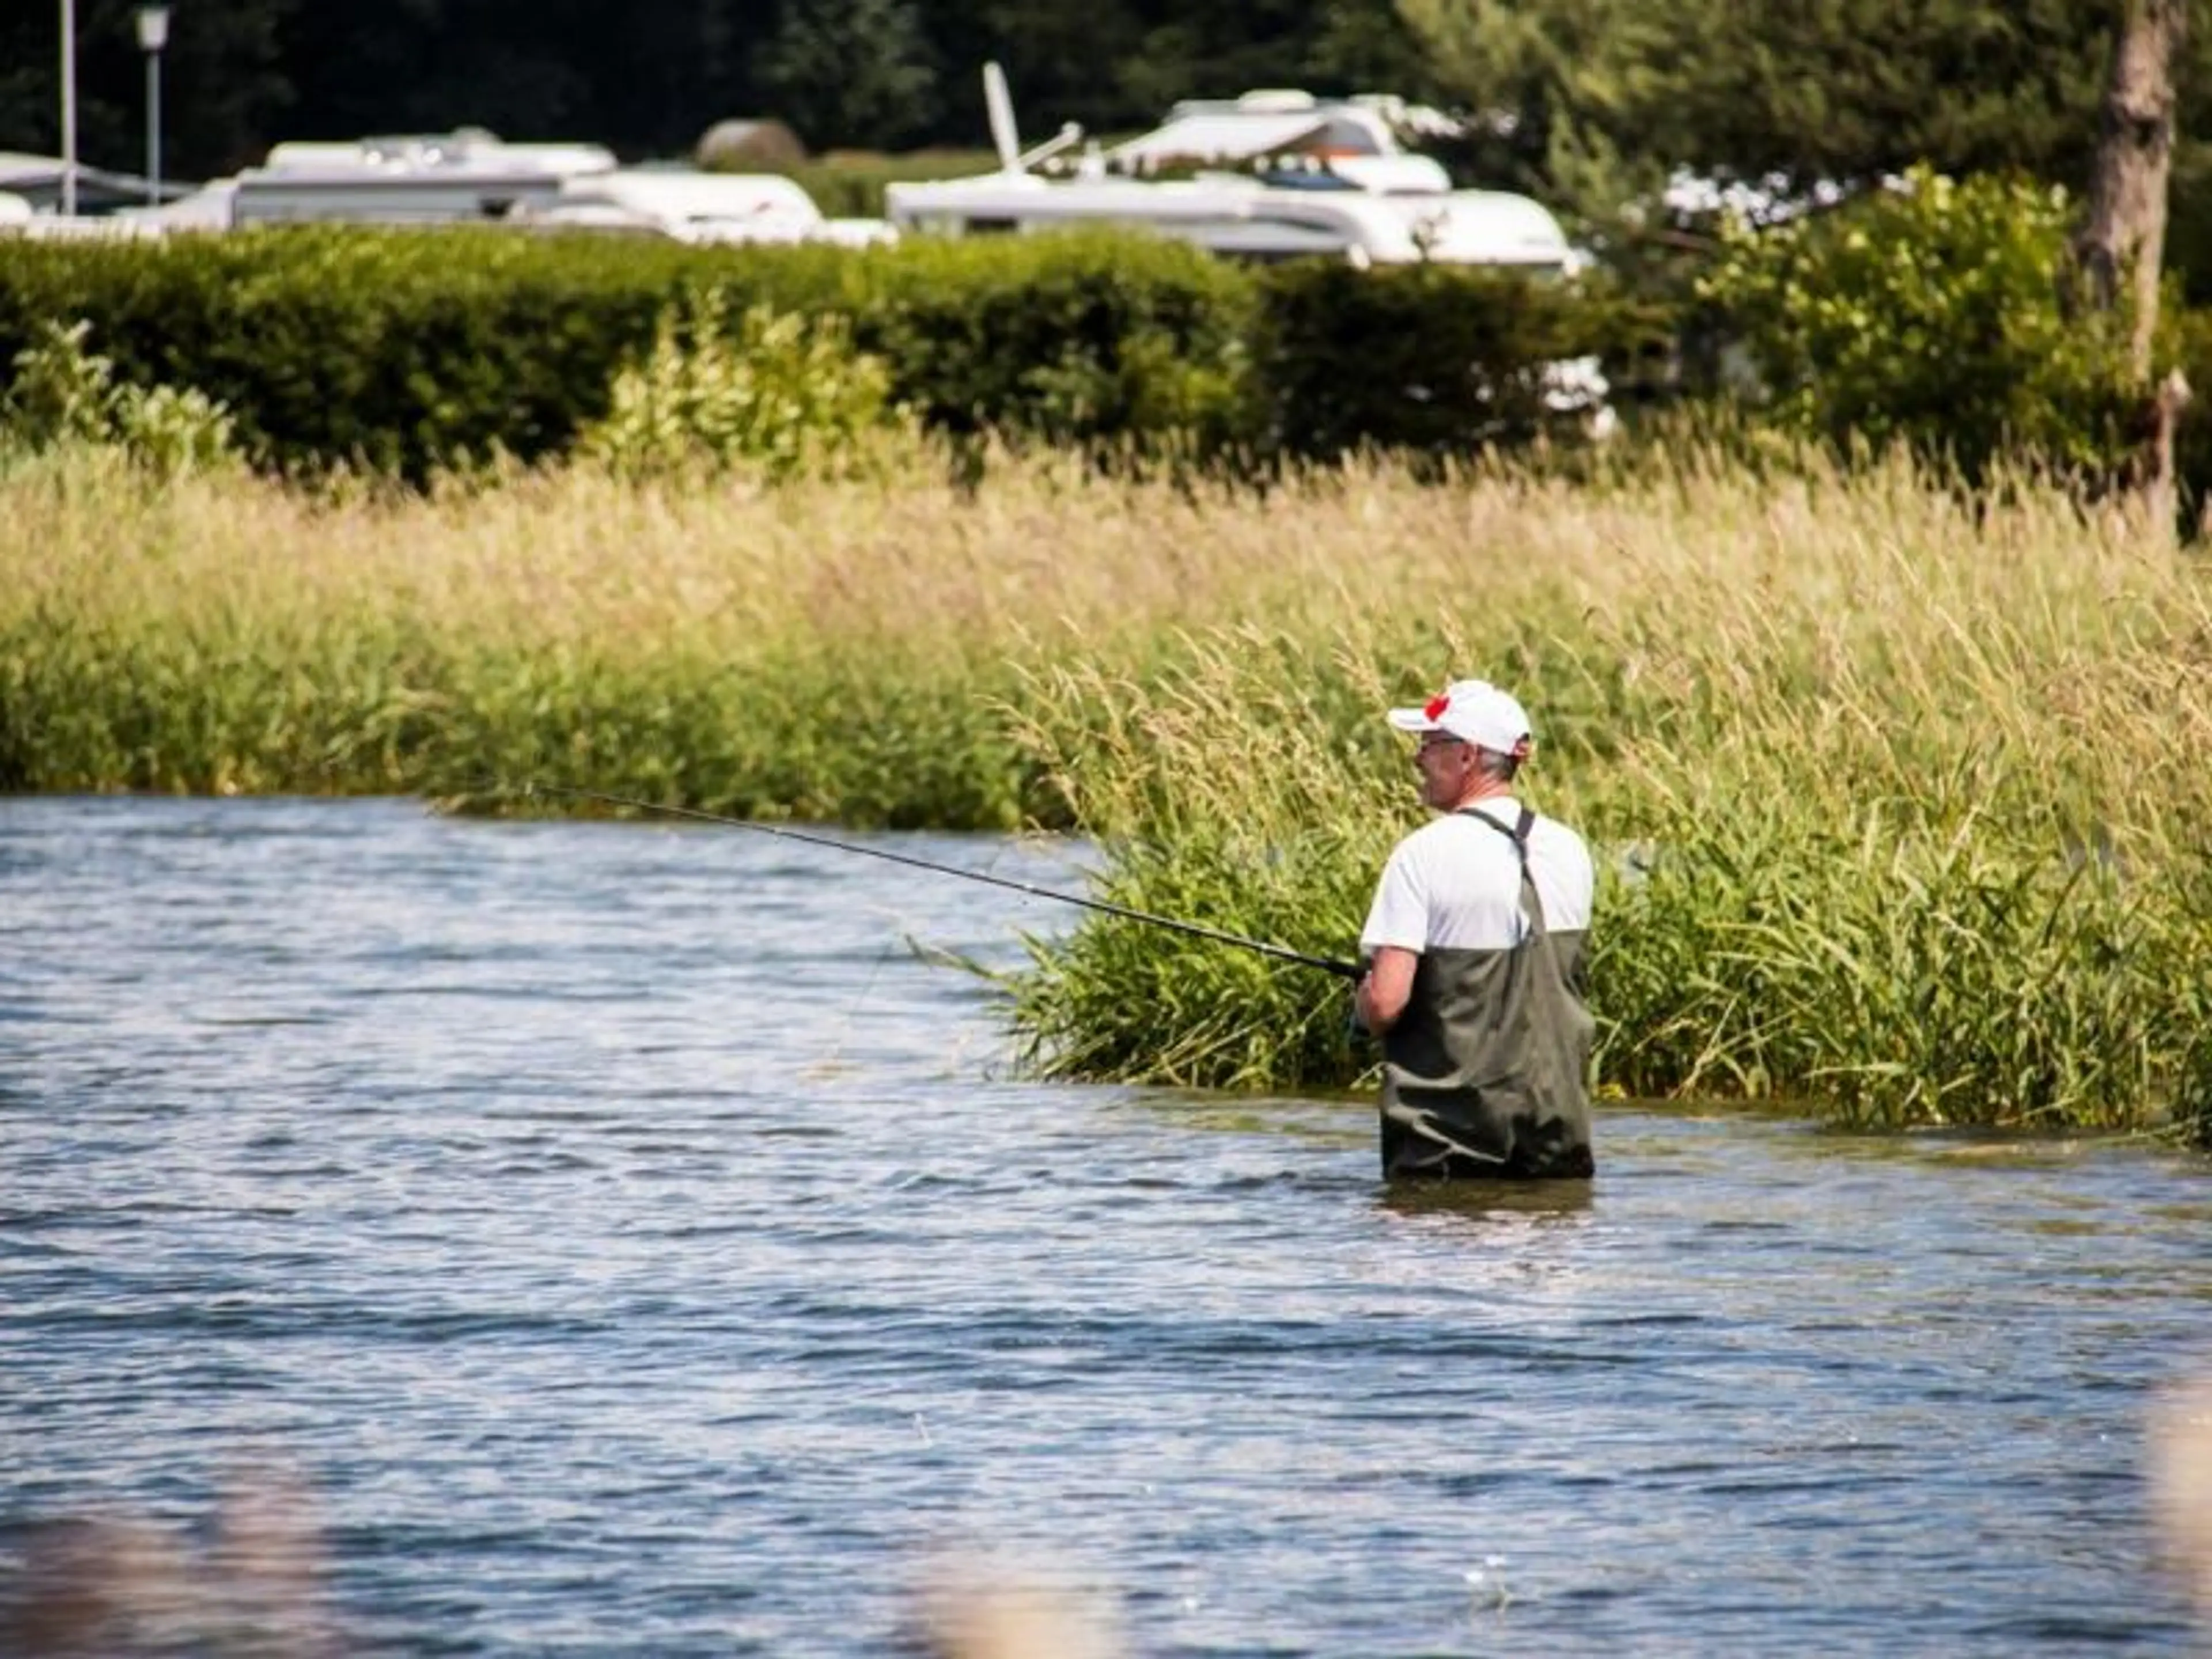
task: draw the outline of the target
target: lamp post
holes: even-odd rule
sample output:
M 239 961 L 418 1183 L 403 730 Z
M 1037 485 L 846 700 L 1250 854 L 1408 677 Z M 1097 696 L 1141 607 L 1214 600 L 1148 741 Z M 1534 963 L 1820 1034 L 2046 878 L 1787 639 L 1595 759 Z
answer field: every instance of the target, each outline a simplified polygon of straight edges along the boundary
M 75 18 L 73 0 L 60 0 L 62 93 L 61 118 L 63 156 L 60 203 L 61 212 L 64 216 L 75 215 L 76 202 L 76 137 L 75 70 Z
M 136 12 L 137 40 L 147 58 L 147 148 L 148 199 L 150 205 L 158 205 L 161 199 L 161 56 L 167 40 L 170 8 L 159 4 L 141 6 Z

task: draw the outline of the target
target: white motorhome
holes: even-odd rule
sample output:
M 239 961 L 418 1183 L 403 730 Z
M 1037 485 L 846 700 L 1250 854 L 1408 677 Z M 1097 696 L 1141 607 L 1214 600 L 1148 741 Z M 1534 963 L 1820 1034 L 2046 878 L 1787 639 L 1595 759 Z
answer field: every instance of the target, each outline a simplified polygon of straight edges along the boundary
M 346 143 L 286 143 L 275 145 L 261 166 L 244 170 L 228 183 L 231 225 L 331 222 L 407 224 L 499 220 L 520 208 L 548 206 L 558 199 L 565 179 L 614 169 L 613 153 L 599 145 L 508 143 L 478 128 L 446 134 L 390 136 Z
M 894 234 L 883 221 L 827 220 L 801 185 L 781 175 L 709 173 L 690 168 L 622 167 L 610 149 L 589 143 L 508 143 L 478 128 L 447 134 L 384 137 L 343 143 L 289 142 L 274 146 L 263 163 L 161 208 L 119 216 L 158 228 L 225 228 L 255 225 L 334 222 L 383 224 L 496 223 L 627 230 L 692 241 L 771 242 L 827 241 L 860 246 Z
M 1317 254 L 1364 265 L 1422 261 L 1504 266 L 1550 274 L 1571 269 L 1577 258 L 1555 217 L 1533 199 L 1505 192 L 1454 189 L 1433 160 L 1404 151 L 1389 130 L 1390 100 L 1369 99 L 1326 104 L 1302 93 L 1255 93 L 1230 104 L 1182 104 L 1160 129 L 1107 151 L 1092 147 L 1060 177 L 1043 169 L 1083 138 L 1072 123 L 1048 143 L 1022 153 L 1003 75 L 994 63 L 985 67 L 987 103 L 1000 169 L 978 177 L 887 185 L 887 216 L 900 228 L 953 235 L 1014 234 L 1088 224 L 1126 225 L 1180 238 L 1223 254 L 1263 259 Z
M 826 218 L 801 185 L 781 174 L 710 173 L 684 168 L 618 168 L 612 171 L 580 174 L 562 179 L 557 199 L 548 206 L 519 209 L 515 218 L 531 225 L 629 230 L 692 242 L 792 243 L 820 241 L 857 247 L 894 240 L 896 233 L 883 220 Z
M 1301 89 L 1249 91 L 1233 100 L 1187 100 L 1176 103 L 1161 127 L 1104 152 L 1112 170 L 1150 177 L 1168 167 L 1273 161 L 1279 173 L 1322 172 L 1362 188 L 1389 194 L 1434 194 L 1451 191 L 1449 177 L 1434 158 L 1407 150 L 1400 136 L 1405 131 L 1449 137 L 1459 125 L 1436 111 L 1415 108 L 1395 97 L 1367 94 L 1340 100 L 1322 100 Z

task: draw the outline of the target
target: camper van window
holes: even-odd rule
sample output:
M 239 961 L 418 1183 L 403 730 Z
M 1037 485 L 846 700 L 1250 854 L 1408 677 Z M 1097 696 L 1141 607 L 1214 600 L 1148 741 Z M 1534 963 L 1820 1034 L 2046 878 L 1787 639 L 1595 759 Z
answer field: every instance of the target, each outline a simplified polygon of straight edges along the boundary
M 1352 191 L 1361 188 L 1357 184 L 1339 175 L 1329 173 L 1299 171 L 1268 171 L 1255 175 L 1264 183 L 1273 187 L 1320 191 Z

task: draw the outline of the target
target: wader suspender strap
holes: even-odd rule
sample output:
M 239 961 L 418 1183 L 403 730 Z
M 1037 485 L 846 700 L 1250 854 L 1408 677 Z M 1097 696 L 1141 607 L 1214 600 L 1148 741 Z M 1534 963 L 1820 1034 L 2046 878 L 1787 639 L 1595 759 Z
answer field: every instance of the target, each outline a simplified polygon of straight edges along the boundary
M 1528 866 L 1528 838 L 1537 817 L 1533 810 L 1522 806 L 1516 824 L 1510 829 L 1490 815 L 1473 807 L 1461 808 L 1455 815 L 1469 817 L 1494 830 L 1511 841 L 1519 860 L 1522 908 L 1535 937 L 1547 937 L 1548 931 L 1540 896 L 1534 885 Z

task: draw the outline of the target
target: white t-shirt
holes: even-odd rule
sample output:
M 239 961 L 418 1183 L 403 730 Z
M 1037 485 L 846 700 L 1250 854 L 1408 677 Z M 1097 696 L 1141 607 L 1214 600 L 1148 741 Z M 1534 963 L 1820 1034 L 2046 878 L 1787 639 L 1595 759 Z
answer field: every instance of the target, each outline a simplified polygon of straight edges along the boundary
M 1386 864 L 1360 939 L 1363 953 L 1391 945 L 1419 953 L 1427 949 L 1505 950 L 1519 942 L 1527 926 L 1520 907 L 1520 864 L 1509 836 L 1460 812 L 1441 816 L 1400 841 Z M 1551 933 L 1580 933 L 1589 928 L 1594 902 L 1594 870 L 1587 847 L 1574 830 L 1539 814 L 1528 836 L 1528 865 Z M 1512 797 L 1487 797 L 1473 808 L 1510 830 L 1517 822 L 1521 808 Z

